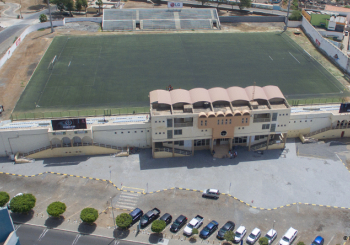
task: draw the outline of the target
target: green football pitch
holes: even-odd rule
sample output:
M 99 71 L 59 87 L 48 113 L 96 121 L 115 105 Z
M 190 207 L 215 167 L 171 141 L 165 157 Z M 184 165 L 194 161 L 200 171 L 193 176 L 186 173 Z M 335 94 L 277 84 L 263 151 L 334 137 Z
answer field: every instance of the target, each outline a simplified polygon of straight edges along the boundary
M 16 106 L 14 112 L 38 112 L 116 108 L 145 107 L 149 106 L 149 92 L 156 89 L 165 89 L 167 85 L 172 85 L 174 89 L 190 89 L 198 87 L 208 88 L 237 86 L 246 87 L 254 84 L 258 86 L 273 85 L 279 86 L 287 99 L 331 96 L 340 98 L 343 88 L 339 81 L 327 71 L 285 34 L 272 33 L 175 33 L 173 34 L 111 35 L 91 36 L 60 36 L 55 38 L 42 59 Z M 56 55 L 55 62 L 50 64 Z

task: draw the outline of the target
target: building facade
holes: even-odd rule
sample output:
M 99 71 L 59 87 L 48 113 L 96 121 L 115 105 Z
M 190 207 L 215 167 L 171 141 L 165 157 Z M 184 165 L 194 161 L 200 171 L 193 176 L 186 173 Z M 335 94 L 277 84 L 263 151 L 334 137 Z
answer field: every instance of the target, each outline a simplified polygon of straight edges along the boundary
M 152 154 L 153 158 L 192 156 L 199 150 L 208 150 L 216 157 L 226 157 L 229 151 L 238 146 L 247 147 L 250 151 L 276 149 L 284 149 L 287 138 L 299 138 L 303 141 L 331 138 L 350 137 L 349 113 L 339 113 L 340 104 L 291 107 L 277 86 L 251 86 L 244 88 L 237 87 L 204 89 L 198 88 L 190 90 L 177 89 L 172 91 L 158 90 L 150 91 L 150 114 L 123 116 L 115 116 L 103 118 L 86 118 L 86 128 L 82 129 L 52 130 L 51 120 L 4 122 L 0 123 L 0 156 L 11 156 L 18 161 L 33 158 L 37 158 L 122 153 L 136 147 L 141 148 L 152 148 Z

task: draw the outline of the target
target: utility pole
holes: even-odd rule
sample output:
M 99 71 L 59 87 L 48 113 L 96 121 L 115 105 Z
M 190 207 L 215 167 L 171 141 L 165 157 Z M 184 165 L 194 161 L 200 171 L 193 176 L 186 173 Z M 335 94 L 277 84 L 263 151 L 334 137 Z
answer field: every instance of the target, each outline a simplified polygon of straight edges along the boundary
M 290 7 L 291 0 L 289 0 L 288 5 L 287 15 L 286 20 L 286 24 L 284 28 L 284 32 L 285 31 L 287 30 L 289 17 Z
M 50 19 L 51 27 L 51 33 L 55 32 L 54 31 L 52 21 L 51 11 L 50 7 L 49 0 L 47 0 L 47 4 L 48 6 Z
M 20 1 L 20 10 L 19 8 L 20 12 L 20 19 L 22 19 L 21 9 L 22 5 L 21 4 L 21 0 Z

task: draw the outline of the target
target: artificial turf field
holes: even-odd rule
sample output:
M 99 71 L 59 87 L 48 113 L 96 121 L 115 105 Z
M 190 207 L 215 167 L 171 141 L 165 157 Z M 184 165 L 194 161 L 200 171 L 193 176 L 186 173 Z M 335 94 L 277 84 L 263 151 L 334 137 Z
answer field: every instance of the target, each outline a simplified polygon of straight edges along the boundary
M 275 33 L 175 33 L 173 34 L 114 35 L 88 36 L 59 36 L 55 38 L 42 59 L 16 106 L 14 112 L 36 112 L 106 108 L 149 107 L 149 92 L 156 89 L 165 89 L 169 84 L 175 88 L 190 89 L 198 87 L 206 88 L 239 86 L 243 87 L 250 86 L 255 82 L 257 86 L 274 85 L 279 86 L 287 99 L 317 97 L 328 95 L 339 95 L 343 88 L 339 81 L 321 66 L 285 34 Z M 50 63 L 56 55 L 53 67 L 48 68 Z

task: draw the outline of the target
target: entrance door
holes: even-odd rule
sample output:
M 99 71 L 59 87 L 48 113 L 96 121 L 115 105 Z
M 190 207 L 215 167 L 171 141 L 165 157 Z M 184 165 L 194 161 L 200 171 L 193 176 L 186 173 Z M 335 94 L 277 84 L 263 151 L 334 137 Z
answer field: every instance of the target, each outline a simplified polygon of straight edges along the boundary
M 216 145 L 220 145 L 220 139 L 217 139 L 216 141 Z
M 345 131 L 342 131 L 341 136 L 341 138 L 343 138 L 345 133 Z

